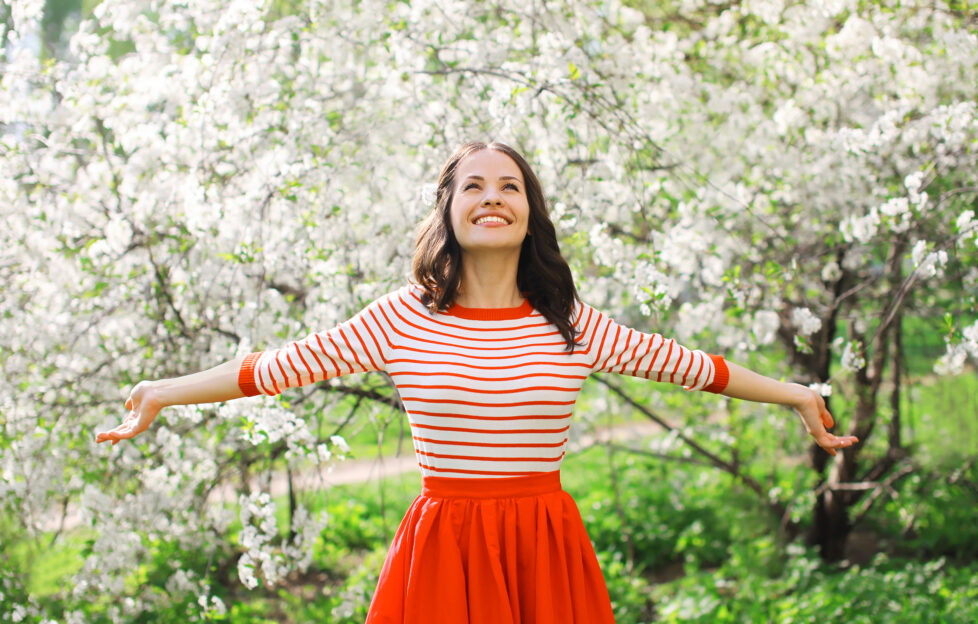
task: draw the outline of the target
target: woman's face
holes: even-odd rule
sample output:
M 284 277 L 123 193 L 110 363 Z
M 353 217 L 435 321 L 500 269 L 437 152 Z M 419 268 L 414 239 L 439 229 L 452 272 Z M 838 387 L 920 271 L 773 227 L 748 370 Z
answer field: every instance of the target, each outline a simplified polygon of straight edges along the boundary
M 460 161 L 456 173 L 454 194 L 450 211 L 450 218 L 455 237 L 465 252 L 514 249 L 518 252 L 528 231 L 529 206 L 522 174 L 516 162 L 503 152 L 489 149 L 484 149 L 468 155 Z

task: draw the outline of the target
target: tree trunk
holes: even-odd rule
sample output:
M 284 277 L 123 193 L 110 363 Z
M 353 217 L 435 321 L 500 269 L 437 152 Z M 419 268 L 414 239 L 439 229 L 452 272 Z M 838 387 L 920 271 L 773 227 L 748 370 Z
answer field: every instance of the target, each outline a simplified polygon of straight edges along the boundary
M 841 450 L 832 461 L 828 481 L 828 487 L 816 500 L 812 540 L 819 547 L 822 558 L 827 561 L 834 562 L 845 558 L 847 540 L 852 527 L 849 516 L 849 492 L 834 489 L 833 486 L 851 481 L 856 469 L 855 452 L 850 448 Z
M 849 514 L 849 508 L 856 500 L 855 492 L 841 490 L 835 487 L 841 484 L 848 483 L 856 480 L 858 454 L 861 449 L 861 445 L 840 450 L 832 460 L 827 485 L 823 494 L 816 499 L 815 520 L 813 528 L 813 541 L 819 546 L 822 557 L 828 561 L 837 561 L 845 558 L 846 542 L 852 527 Z M 859 437 L 861 444 L 865 442 L 871 434 L 877 415 L 877 395 L 879 384 L 871 376 L 861 373 L 856 375 L 858 400 L 849 433 Z
M 902 329 L 900 313 L 902 302 L 899 297 L 893 301 L 894 316 L 883 320 L 876 336 L 870 341 L 852 326 L 848 334 L 859 340 L 866 349 L 872 349 L 872 355 L 866 365 L 854 375 L 856 406 L 846 434 L 858 437 L 860 442 L 852 447 L 842 449 L 832 458 L 829 475 L 821 494 L 816 498 L 810 542 L 818 545 L 822 557 L 827 561 L 838 561 L 846 557 L 846 542 L 852 527 L 849 509 L 861 496 L 860 492 L 842 489 L 838 486 L 857 480 L 859 454 L 871 435 L 877 419 L 877 400 L 890 349 L 891 339 L 895 341 L 897 375 L 902 363 L 902 345 L 899 335 Z M 894 289 L 900 284 L 902 276 L 901 262 L 904 246 L 897 243 L 890 251 L 886 264 Z M 896 410 L 894 414 L 896 421 L 889 433 L 890 444 L 899 443 L 899 384 L 895 390 Z M 889 468 L 890 464 L 881 467 L 883 472 Z M 816 460 L 816 470 L 820 467 Z

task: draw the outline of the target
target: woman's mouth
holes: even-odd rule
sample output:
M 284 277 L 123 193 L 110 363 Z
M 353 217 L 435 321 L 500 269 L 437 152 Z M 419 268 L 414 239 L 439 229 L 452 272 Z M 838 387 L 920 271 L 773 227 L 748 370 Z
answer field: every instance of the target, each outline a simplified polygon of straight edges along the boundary
M 474 223 L 476 225 L 480 225 L 494 223 L 496 224 L 507 225 L 510 223 L 503 218 L 498 216 L 484 216 L 477 219 Z

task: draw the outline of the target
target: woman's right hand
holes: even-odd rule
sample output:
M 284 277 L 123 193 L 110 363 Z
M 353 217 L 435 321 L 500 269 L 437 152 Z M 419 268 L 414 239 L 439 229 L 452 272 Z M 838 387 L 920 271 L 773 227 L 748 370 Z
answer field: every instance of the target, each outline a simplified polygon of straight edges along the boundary
M 164 406 L 154 388 L 153 382 L 147 381 L 142 381 L 134 386 L 124 406 L 129 410 L 128 414 L 120 425 L 106 432 L 99 432 L 96 437 L 96 443 L 111 441 L 113 446 L 123 439 L 129 439 L 146 430 Z

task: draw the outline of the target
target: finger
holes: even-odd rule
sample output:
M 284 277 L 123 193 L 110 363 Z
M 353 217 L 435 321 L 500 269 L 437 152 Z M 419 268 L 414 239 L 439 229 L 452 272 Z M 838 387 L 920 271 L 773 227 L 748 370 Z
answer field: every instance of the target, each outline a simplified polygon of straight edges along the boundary
M 819 419 L 825 428 L 830 428 L 834 426 L 834 420 L 827 408 L 823 397 L 818 393 L 813 391 L 816 401 L 816 409 L 819 416 Z
M 126 409 L 131 410 L 133 409 L 133 401 L 131 396 L 126 400 L 125 405 Z
M 848 436 L 844 437 L 831 437 L 818 441 L 819 446 L 823 448 L 827 452 L 832 455 L 836 455 L 836 449 L 850 447 L 858 441 L 854 436 Z
M 101 432 L 97 433 L 96 438 L 96 442 L 100 443 L 105 441 L 112 440 L 111 431 L 107 431 L 105 432 Z
M 129 424 L 123 424 L 105 433 L 104 435 L 106 439 L 110 439 L 116 442 L 122 439 L 128 439 L 134 436 L 135 434 Z
M 127 436 L 119 434 L 113 434 L 109 439 L 111 442 L 112 446 L 114 446 L 123 440 L 128 438 Z
M 823 403 L 820 410 L 820 416 L 824 426 L 828 429 L 832 428 L 834 425 L 834 419 L 829 411 L 825 407 Z

